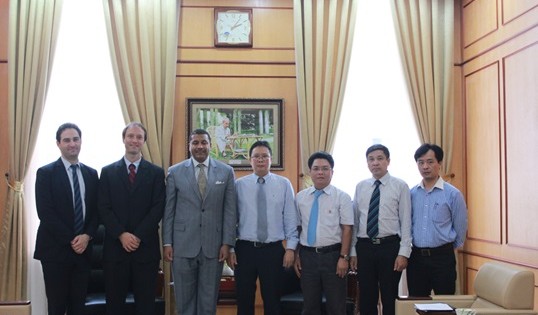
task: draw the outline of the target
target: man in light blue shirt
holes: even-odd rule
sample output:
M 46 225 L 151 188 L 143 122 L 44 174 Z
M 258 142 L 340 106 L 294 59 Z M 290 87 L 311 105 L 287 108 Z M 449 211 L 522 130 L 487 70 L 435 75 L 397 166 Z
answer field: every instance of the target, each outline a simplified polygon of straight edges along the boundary
M 412 213 L 412 230 L 413 248 L 407 270 L 407 277 L 410 296 L 429 296 L 432 290 L 437 294 L 455 294 L 456 264 L 454 249 L 462 247 L 464 243 L 467 229 L 467 208 L 463 197 L 460 191 L 450 184 L 446 182 L 439 176 L 444 154 L 442 148 L 434 144 L 427 143 L 419 147 L 414 156 L 420 173 L 423 179 L 420 183 L 411 189 Z
M 256 279 L 259 277 L 264 308 L 264 314 L 280 315 L 280 298 L 285 268 L 293 267 L 295 252 L 294 251 L 298 243 L 298 237 L 297 228 L 298 224 L 293 187 L 288 179 L 270 172 L 272 150 L 267 141 L 256 141 L 249 150 L 250 162 L 254 173 L 236 180 L 237 205 L 238 215 L 237 242 L 227 261 L 228 265 L 235 270 L 235 276 L 237 292 L 237 315 L 254 314 L 254 308 L 256 285 Z

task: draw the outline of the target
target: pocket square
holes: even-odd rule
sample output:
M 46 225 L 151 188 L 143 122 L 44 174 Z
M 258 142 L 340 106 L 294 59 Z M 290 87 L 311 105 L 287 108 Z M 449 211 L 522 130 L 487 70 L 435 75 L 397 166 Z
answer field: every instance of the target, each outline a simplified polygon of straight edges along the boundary
M 218 185 L 223 184 L 226 182 L 220 181 L 216 181 L 215 184 Z

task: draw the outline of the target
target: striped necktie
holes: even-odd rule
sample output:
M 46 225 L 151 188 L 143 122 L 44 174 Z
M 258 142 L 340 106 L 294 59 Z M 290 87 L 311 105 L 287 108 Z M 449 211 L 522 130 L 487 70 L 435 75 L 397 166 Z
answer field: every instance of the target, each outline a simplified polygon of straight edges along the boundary
M 73 182 L 74 204 L 74 227 L 75 235 L 82 234 L 84 227 L 83 208 L 78 175 L 77 170 L 79 166 L 78 164 L 74 164 L 70 166 L 72 173 Z
M 370 238 L 374 238 L 378 235 L 379 231 L 378 224 L 379 210 L 380 194 L 379 185 L 382 183 L 378 180 L 376 180 L 374 189 L 370 200 L 368 216 L 367 221 L 367 234 Z

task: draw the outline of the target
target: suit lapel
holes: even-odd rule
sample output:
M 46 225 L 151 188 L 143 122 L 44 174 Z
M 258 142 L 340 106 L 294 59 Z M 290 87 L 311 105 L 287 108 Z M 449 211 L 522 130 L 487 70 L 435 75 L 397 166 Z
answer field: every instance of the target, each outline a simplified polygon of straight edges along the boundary
M 138 169 L 136 173 L 136 177 L 134 185 L 132 188 L 133 193 L 139 187 L 141 183 L 145 181 L 145 180 L 149 175 L 149 162 L 148 162 L 143 159 L 142 158 L 139 164 Z
M 204 197 L 203 195 L 202 197 L 198 188 L 198 183 L 196 177 L 196 172 L 194 164 L 190 158 L 188 162 L 185 166 L 186 167 L 187 179 L 189 183 L 189 186 L 192 187 L 193 193 L 197 196 L 203 201 Z M 207 185 L 206 187 L 206 196 L 207 194 Z M 208 183 L 209 185 L 209 181 L 208 179 Z
M 127 168 L 125 163 L 124 158 L 123 158 L 116 162 L 115 168 L 116 166 L 116 173 L 118 177 L 124 186 L 127 192 L 130 188 L 130 182 L 129 184 L 128 177 Z
M 68 200 L 73 200 L 73 193 L 70 181 L 66 170 L 62 160 L 58 159 L 55 165 L 55 172 L 59 179 L 61 187 L 60 186 L 61 191 L 66 192 L 67 197 L 71 198 Z M 74 212 L 74 207 L 73 202 L 70 202 L 71 208 Z

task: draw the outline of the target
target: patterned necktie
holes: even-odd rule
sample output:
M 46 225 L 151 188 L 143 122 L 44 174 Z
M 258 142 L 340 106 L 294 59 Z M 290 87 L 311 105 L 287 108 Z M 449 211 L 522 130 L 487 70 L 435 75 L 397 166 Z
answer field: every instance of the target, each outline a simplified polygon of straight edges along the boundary
M 134 164 L 130 164 L 128 168 L 129 168 L 129 181 L 132 186 L 135 182 L 136 176 L 136 166 Z
M 257 206 L 258 210 L 257 223 L 257 240 L 261 242 L 265 242 L 268 236 L 267 223 L 267 206 L 265 188 L 265 181 L 263 177 L 259 177 L 257 181 Z
M 309 221 L 308 226 L 307 241 L 308 245 L 313 246 L 315 246 L 314 245 L 316 241 L 316 235 L 319 212 L 319 200 L 318 202 L 319 197 L 323 192 L 323 190 L 315 190 L 314 195 L 314 200 L 311 209 Z
M 81 194 L 80 189 L 79 180 L 77 172 L 78 164 L 75 164 L 70 166 L 72 173 L 73 184 L 74 196 L 74 227 L 75 235 L 79 235 L 83 232 L 84 224 L 83 211 Z
M 379 185 L 382 183 L 378 180 L 375 181 L 375 187 L 370 200 L 368 216 L 367 221 L 367 235 L 371 238 L 375 238 L 378 234 L 378 226 L 379 208 L 380 194 Z
M 198 164 L 199 170 L 198 178 L 197 179 L 199 191 L 202 197 L 204 197 L 206 189 L 207 181 L 207 179 L 205 173 L 205 165 L 203 164 Z

